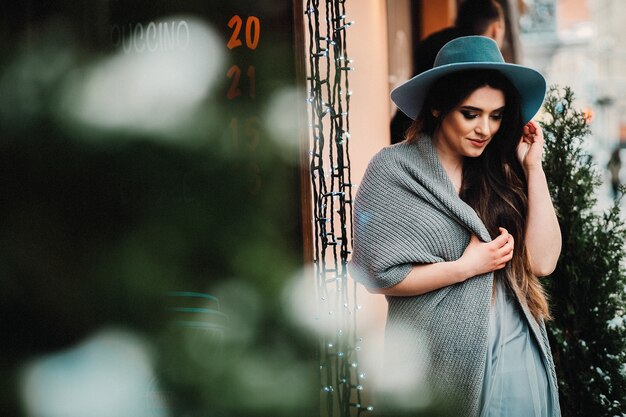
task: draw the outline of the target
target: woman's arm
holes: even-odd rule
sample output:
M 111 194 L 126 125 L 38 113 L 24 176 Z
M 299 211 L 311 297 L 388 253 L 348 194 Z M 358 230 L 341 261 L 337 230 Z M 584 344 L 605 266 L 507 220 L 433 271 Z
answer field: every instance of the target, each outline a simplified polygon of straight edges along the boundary
M 527 251 L 532 272 L 537 276 L 546 276 L 554 271 L 561 251 L 561 236 L 560 229 L 554 208 L 550 196 L 546 178 L 542 166 L 542 157 L 544 141 L 540 126 L 535 122 L 531 120 L 524 129 L 524 134 L 518 148 L 518 153 L 526 174 L 528 186 L 528 212 L 525 238 Z
M 472 277 L 503 268 L 512 257 L 514 245 L 513 237 L 504 229 L 500 228 L 501 234 L 491 242 L 485 243 L 481 242 L 476 236 L 472 236 L 470 241 L 462 256 L 454 261 L 415 265 L 404 280 L 394 286 L 380 289 L 376 288 L 369 288 L 369 292 L 395 296 L 414 296 L 424 294 L 428 292 L 464 281 Z

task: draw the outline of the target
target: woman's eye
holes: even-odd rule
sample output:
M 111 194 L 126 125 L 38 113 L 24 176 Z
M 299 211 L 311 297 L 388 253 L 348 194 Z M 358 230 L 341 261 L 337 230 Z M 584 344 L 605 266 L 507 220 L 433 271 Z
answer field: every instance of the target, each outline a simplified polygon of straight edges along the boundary
M 502 120 L 503 116 L 503 114 L 501 113 L 495 113 L 497 114 L 492 114 L 491 117 L 493 120 Z
M 473 112 L 467 111 L 461 111 L 461 113 L 465 119 L 472 120 L 470 119 L 475 119 L 478 115 L 478 114 Z

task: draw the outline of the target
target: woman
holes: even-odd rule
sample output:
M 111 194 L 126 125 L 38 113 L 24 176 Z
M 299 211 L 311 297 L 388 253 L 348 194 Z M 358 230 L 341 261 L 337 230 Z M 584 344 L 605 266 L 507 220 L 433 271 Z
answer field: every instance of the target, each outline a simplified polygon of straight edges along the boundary
M 538 278 L 550 274 L 555 267 L 561 248 L 560 231 L 541 164 L 543 141 L 540 126 L 531 119 L 541 106 L 545 92 L 545 79 L 531 68 L 505 63 L 493 39 L 472 35 L 454 40 L 443 46 L 432 69 L 413 78 L 393 91 L 391 97 L 403 112 L 415 119 L 404 142 L 381 150 L 370 163 L 355 200 L 354 251 L 350 266 L 351 274 L 371 291 L 386 295 L 389 307 L 386 341 L 387 375 L 393 381 L 405 370 L 427 369 L 426 387 L 437 398 L 446 398 L 444 403 L 455 416 L 560 417 L 556 376 L 543 320 L 550 319 L 546 298 Z

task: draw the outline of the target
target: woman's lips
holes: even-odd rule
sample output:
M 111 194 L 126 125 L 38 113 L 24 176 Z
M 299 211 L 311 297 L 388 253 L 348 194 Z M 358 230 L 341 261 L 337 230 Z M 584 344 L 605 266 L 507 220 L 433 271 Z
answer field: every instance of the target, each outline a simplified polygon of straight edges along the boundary
M 487 141 L 488 140 L 482 140 L 468 139 L 474 146 L 478 147 L 482 147 L 486 145 Z

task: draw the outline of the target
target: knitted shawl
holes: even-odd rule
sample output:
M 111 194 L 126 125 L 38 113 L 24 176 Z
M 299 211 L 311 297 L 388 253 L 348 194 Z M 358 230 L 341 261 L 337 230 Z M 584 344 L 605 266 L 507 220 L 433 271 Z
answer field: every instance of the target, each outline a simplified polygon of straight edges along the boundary
M 460 258 L 473 234 L 485 242 L 491 241 L 488 231 L 474 210 L 460 199 L 439 160 L 433 143 L 427 136 L 410 143 L 404 142 L 383 149 L 371 160 L 354 200 L 353 253 L 348 267 L 352 277 L 368 287 L 379 288 L 391 287 L 404 279 L 414 264 L 450 261 Z M 418 296 L 405 297 L 387 296 L 388 306 L 385 352 L 385 376 L 392 381 L 402 369 L 424 370 L 425 383 L 435 399 L 445 397 L 445 403 L 460 416 L 478 416 L 487 354 L 489 310 L 494 276 L 492 272 Z M 556 375 L 544 323 L 533 318 L 525 304 L 520 303 L 542 353 L 553 395 L 554 417 L 560 416 Z

